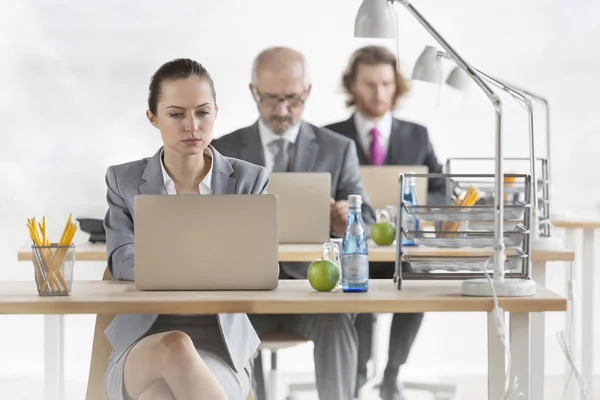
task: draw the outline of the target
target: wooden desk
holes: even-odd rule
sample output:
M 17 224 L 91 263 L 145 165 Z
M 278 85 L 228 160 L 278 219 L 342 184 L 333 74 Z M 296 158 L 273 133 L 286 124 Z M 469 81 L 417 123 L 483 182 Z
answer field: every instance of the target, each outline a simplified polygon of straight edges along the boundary
M 574 229 L 596 229 L 600 228 L 600 214 L 591 214 L 587 215 L 581 214 L 583 215 L 576 215 L 572 218 L 568 218 L 552 219 L 552 223 L 555 227 L 559 228 Z
M 61 345 L 64 341 L 64 321 L 62 316 L 46 315 L 45 320 L 45 330 L 47 369 L 48 373 L 55 373 L 56 370 L 61 371 L 64 364 L 64 356 Z M 542 391 L 538 398 L 543 399 L 545 351 L 545 317 L 543 313 L 532 316 L 531 334 L 538 339 L 531 344 L 531 357 L 535 364 L 532 391 L 537 393 Z M 548 261 L 574 261 L 574 253 L 569 250 L 561 250 L 557 251 L 532 251 L 532 278 L 544 287 Z M 297 245 L 288 244 L 279 246 L 279 260 L 283 262 L 310 262 L 321 256 L 321 245 L 317 244 Z M 106 246 L 102 244 L 92 244 L 88 242 L 78 246 L 76 252 L 77 263 L 87 261 L 106 262 Z M 448 249 L 417 247 L 407 248 L 408 256 L 426 253 L 440 255 L 446 254 L 461 255 L 484 255 L 491 254 L 490 249 Z M 380 261 L 395 262 L 395 246 L 377 246 L 371 241 L 369 245 L 369 260 L 374 261 Z M 31 261 L 31 251 L 29 246 L 25 246 L 18 252 L 18 260 L 23 261 Z
M 279 246 L 279 262 L 310 262 L 320 257 L 322 253 L 321 244 L 283 244 Z M 76 258 L 77 262 L 89 261 L 106 262 L 107 258 L 106 251 L 106 246 L 102 244 L 83 243 L 78 245 L 76 249 Z M 416 255 L 425 253 L 439 255 L 485 255 L 492 254 L 490 250 L 486 249 L 449 249 L 418 247 L 407 248 L 407 255 Z M 574 261 L 574 252 L 567 250 L 559 250 L 557 251 L 532 251 L 532 262 L 563 261 Z M 369 259 L 373 261 L 394 262 L 396 255 L 394 246 L 378 246 L 370 240 L 369 245 Z M 17 255 L 19 261 L 32 261 L 32 255 L 30 247 L 26 245 L 19 250 Z
M 312 289 L 307 280 L 280 280 L 278 289 L 271 291 L 138 291 L 131 282 L 105 281 L 74 281 L 71 296 L 44 297 L 38 296 L 34 282 L 0 282 L 0 314 L 92 314 L 179 313 L 183 314 L 206 313 L 295 314 L 310 313 L 409 313 L 432 312 L 490 312 L 494 306 L 491 298 L 461 296 L 460 291 L 461 281 L 410 281 L 403 290 L 398 290 L 392 280 L 370 280 L 368 293 L 317 292 Z M 507 312 L 523 313 L 553 311 L 566 311 L 566 300 L 539 285 L 536 296 L 525 298 L 501 298 L 498 303 Z
M 71 297 L 38 297 L 34 282 L 0 282 L 0 314 L 50 314 L 181 313 L 232 313 L 236 312 L 255 313 L 337 313 L 360 312 L 385 313 L 441 312 L 488 312 L 488 398 L 501 398 L 504 385 L 505 353 L 500 340 L 495 336 L 496 326 L 492 312 L 493 300 L 489 298 L 465 297 L 460 294 L 461 281 L 408 281 L 402 291 L 398 291 L 391 280 L 371 280 L 368 293 L 319 293 L 312 290 L 306 280 L 280 281 L 278 289 L 271 291 L 203 292 L 139 292 L 130 282 L 98 281 L 74 281 Z M 500 299 L 500 306 L 510 315 L 510 348 L 513 366 L 513 374 L 519 377 L 521 389 L 529 400 L 530 356 L 530 313 L 566 310 L 567 304 L 565 299 L 538 285 L 537 294 L 533 297 Z

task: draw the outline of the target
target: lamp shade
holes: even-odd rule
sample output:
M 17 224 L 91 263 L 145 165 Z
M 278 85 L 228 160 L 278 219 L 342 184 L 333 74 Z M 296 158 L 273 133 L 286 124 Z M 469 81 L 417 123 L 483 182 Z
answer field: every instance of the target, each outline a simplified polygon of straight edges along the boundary
M 442 70 L 441 61 L 436 48 L 432 46 L 427 46 L 418 58 L 413 69 L 412 79 L 433 83 L 441 83 L 441 78 Z
M 396 38 L 396 22 L 391 3 L 388 3 L 388 0 L 363 0 L 355 19 L 354 37 L 377 38 Z
M 448 85 L 460 90 L 466 90 L 469 86 L 471 82 L 470 78 L 468 76 L 463 69 L 458 66 L 456 66 L 451 72 L 445 81 Z

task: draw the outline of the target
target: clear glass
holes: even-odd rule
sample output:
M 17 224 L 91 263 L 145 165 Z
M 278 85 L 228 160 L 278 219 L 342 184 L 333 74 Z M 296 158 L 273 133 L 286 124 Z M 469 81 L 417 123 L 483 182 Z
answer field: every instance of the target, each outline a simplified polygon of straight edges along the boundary
M 395 224 L 397 224 L 397 207 L 394 205 L 387 205 L 385 208 L 385 210 L 391 219 L 391 221 Z
M 368 243 L 363 221 L 360 205 L 350 207 L 344 235 L 342 242 L 342 290 L 345 292 L 368 292 L 369 267 L 368 252 Z
M 335 290 L 342 290 L 342 274 L 341 261 L 342 239 L 332 238 L 330 241 L 323 244 L 323 259 L 333 262 L 338 268 L 339 275 L 339 279 L 336 285 Z
M 48 246 L 38 246 L 34 244 L 31 245 L 34 268 L 35 280 L 39 296 L 63 296 L 70 295 L 72 286 L 73 276 L 73 270 L 75 259 L 75 253 L 76 245 L 62 246 L 53 243 Z
M 395 223 L 394 216 L 395 215 L 390 208 L 392 206 L 386 206 L 386 208 L 376 210 L 376 218 L 377 222 L 388 222 Z
M 376 210 L 376 223 L 389 223 L 395 227 L 397 226 L 397 221 L 396 219 L 395 208 L 389 205 L 384 208 Z M 395 245 L 396 243 L 395 234 L 394 239 L 389 245 Z M 385 245 L 380 243 L 376 245 Z
M 403 198 L 404 203 L 409 206 L 413 206 L 418 205 L 418 201 L 416 193 L 415 184 L 415 177 L 409 177 L 404 187 L 404 191 Z M 408 231 L 419 231 L 419 221 L 414 215 L 410 214 L 403 208 L 402 213 L 403 211 L 402 220 L 403 224 L 403 228 Z M 414 239 L 403 236 L 402 239 L 402 246 L 414 246 L 415 244 Z

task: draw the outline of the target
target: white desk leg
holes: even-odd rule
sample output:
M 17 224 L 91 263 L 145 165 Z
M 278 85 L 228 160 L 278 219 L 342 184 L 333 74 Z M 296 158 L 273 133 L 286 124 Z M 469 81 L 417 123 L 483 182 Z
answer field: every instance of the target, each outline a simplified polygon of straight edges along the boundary
M 488 399 L 501 399 L 504 394 L 505 370 L 506 363 L 505 350 L 500 339 L 498 337 L 496 333 L 497 329 L 494 315 L 491 313 L 487 313 L 488 325 Z
M 577 236 L 577 230 L 573 229 L 565 229 L 565 240 L 567 248 L 575 252 L 576 255 L 575 260 L 570 267 L 565 269 L 565 279 L 567 296 L 569 296 L 570 287 L 569 286 L 569 280 L 573 279 L 575 283 L 573 289 L 577 305 L 581 304 L 581 299 L 576 295 L 580 292 L 577 289 L 580 283 L 578 277 L 578 266 L 580 262 L 579 250 Z M 578 320 L 578 310 L 573 307 L 573 303 L 569 303 L 565 318 L 565 324 L 564 333 L 567 341 L 570 345 L 574 362 L 579 366 L 580 355 L 578 343 L 579 339 L 577 327 L 579 325 Z M 577 383 L 575 377 L 571 376 L 566 395 L 566 399 L 578 399 Z M 565 384 L 569 377 L 571 369 L 569 362 L 565 360 L 565 375 L 564 373 Z
M 531 313 L 531 400 L 544 400 L 545 371 L 545 313 Z M 535 282 L 541 285 L 545 286 L 546 276 L 546 262 L 533 262 L 532 271 L 532 277 Z M 519 381 L 522 382 L 522 378 L 519 374 Z M 511 319 L 511 328 L 512 326 L 512 317 Z
M 385 366 L 385 360 L 379 357 L 380 349 L 380 341 L 377 339 L 381 336 L 382 330 L 382 323 L 381 319 L 384 314 L 374 314 L 374 321 L 372 341 L 372 346 L 371 373 L 368 373 L 367 380 L 359 391 L 357 398 L 360 400 L 365 400 L 371 397 L 372 393 L 379 385 L 383 377 L 383 373 Z M 389 333 L 389 326 L 388 331 Z
M 524 394 L 523 400 L 528 400 L 533 398 L 530 391 L 530 313 L 509 313 L 510 323 L 510 339 L 511 365 L 511 382 L 516 376 L 518 379 L 518 391 Z M 541 393 L 536 393 L 536 398 L 543 399 L 543 386 Z M 537 342 L 537 336 L 532 339 Z
M 593 380 L 594 338 L 593 334 L 594 328 L 594 312 L 593 308 L 594 300 L 594 272 L 595 268 L 594 261 L 594 229 L 584 229 L 583 234 L 582 269 L 582 340 L 582 373 L 587 384 L 589 396 L 592 400 L 594 397 L 592 388 Z
M 382 324 L 380 320 L 382 314 L 375 314 L 374 316 L 375 320 L 373 328 L 372 345 L 372 359 L 373 373 L 371 379 L 376 378 L 382 377 L 385 366 L 385 360 L 382 360 L 379 355 L 380 351 L 380 341 L 377 339 L 381 336 L 382 328 Z
M 44 315 L 44 329 L 45 335 L 44 342 L 44 400 L 62 400 L 65 398 L 64 381 L 64 315 Z

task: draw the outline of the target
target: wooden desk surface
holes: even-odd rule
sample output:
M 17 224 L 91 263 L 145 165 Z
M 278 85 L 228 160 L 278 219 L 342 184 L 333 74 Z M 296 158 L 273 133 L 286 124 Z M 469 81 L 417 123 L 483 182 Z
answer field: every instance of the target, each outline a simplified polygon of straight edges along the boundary
M 321 256 L 321 245 L 317 244 L 285 244 L 279 246 L 279 262 L 311 262 Z M 492 254 L 490 249 L 449 249 L 418 247 L 406 248 L 408 255 L 430 254 L 437 255 L 488 255 Z M 92 244 L 89 242 L 77 245 L 76 254 L 76 261 L 92 261 L 103 262 L 107 261 L 106 250 L 105 244 Z M 553 261 L 574 261 L 575 254 L 569 250 L 559 250 L 557 251 L 536 251 L 532 252 L 532 260 L 544 262 Z M 395 262 L 395 246 L 377 246 L 370 240 L 369 247 L 369 259 L 372 261 L 380 261 Z M 27 245 L 18 251 L 18 261 L 32 261 L 31 248 Z
M 583 216 L 577 216 L 572 218 L 568 218 L 552 219 L 552 223 L 556 228 L 579 229 L 577 228 L 586 229 L 600 229 L 600 215 L 595 214 L 587 217 Z
M 275 291 L 153 292 L 138 291 L 131 282 L 99 281 L 74 281 L 71 296 L 57 297 L 39 297 L 34 282 L 0 282 L 0 314 L 68 314 L 191 313 L 260 313 L 264 314 L 285 313 L 336 313 L 359 312 L 384 313 L 445 312 L 487 312 L 492 310 L 494 301 L 490 298 L 467 297 L 460 295 L 461 281 L 406 281 L 401 291 L 396 288 L 392 280 L 371 280 L 368 293 L 315 292 L 306 280 L 282 280 Z M 506 312 L 527 312 L 566 311 L 567 300 L 539 285 L 534 297 L 512 298 L 500 298 L 500 305 Z

